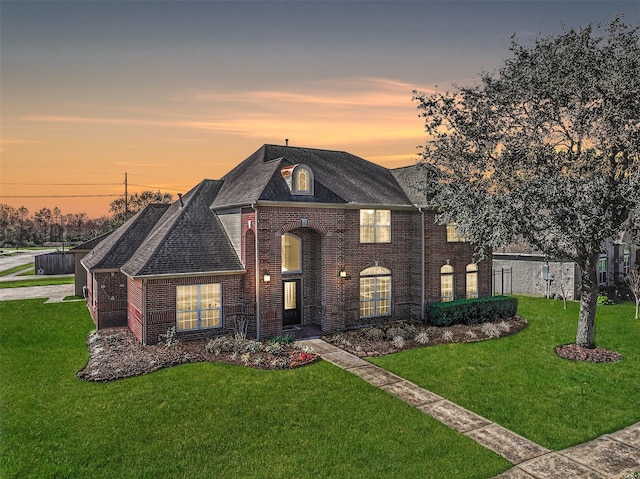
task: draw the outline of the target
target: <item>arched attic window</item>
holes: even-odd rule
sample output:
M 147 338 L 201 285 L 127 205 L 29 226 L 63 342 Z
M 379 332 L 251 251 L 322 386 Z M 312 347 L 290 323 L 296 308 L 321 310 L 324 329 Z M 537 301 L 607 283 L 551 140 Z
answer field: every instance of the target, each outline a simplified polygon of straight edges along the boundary
M 288 166 L 281 169 L 281 173 L 293 195 L 310 196 L 314 194 L 314 177 L 313 172 L 309 166 L 302 164 L 296 164 L 298 165 Z

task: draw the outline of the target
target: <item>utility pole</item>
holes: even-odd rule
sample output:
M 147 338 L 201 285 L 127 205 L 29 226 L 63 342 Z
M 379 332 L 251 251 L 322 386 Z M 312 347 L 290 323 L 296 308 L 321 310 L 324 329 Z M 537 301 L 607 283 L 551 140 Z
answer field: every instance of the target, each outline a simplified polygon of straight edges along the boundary
M 129 214 L 128 213 L 128 188 L 127 173 L 125 172 L 124 186 L 125 186 L 124 196 L 125 206 L 125 215 Z

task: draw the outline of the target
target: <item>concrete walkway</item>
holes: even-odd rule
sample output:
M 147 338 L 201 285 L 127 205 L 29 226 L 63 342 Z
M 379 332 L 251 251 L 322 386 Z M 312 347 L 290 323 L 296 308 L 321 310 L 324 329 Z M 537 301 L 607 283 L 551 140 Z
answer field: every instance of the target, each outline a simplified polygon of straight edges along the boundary
M 640 469 L 640 423 L 617 432 L 565 450 L 553 452 L 441 397 L 332 345 L 320 339 L 300 340 L 303 345 L 310 346 L 327 361 L 360 377 L 371 384 L 384 390 L 467 436 L 510 461 L 515 467 L 496 477 L 502 479 L 619 479 Z

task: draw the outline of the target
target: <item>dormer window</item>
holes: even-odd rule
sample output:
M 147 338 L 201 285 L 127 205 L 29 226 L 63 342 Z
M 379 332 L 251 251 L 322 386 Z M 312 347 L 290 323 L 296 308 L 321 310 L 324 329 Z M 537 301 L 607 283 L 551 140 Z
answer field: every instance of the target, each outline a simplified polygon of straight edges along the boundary
M 295 172 L 294 179 L 295 185 L 294 190 L 297 192 L 311 192 L 310 183 L 310 176 L 309 171 L 305 168 L 298 168 Z
M 282 168 L 281 173 L 293 195 L 305 195 L 310 196 L 314 194 L 314 179 L 312 170 L 306 165 L 297 164 L 295 165 Z

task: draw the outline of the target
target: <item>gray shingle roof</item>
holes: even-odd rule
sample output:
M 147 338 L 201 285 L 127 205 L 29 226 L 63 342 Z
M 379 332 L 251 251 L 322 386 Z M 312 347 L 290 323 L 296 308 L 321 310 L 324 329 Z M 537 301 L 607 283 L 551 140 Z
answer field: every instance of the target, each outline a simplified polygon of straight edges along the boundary
M 223 188 L 213 204 L 213 208 L 254 203 L 259 200 L 300 202 L 347 203 L 370 205 L 408 206 L 412 203 L 389 170 L 347 152 L 274 145 L 264 145 L 223 178 L 224 182 Z M 296 164 L 306 164 L 313 170 L 315 182 L 315 197 L 292 196 L 280 174 L 281 167 Z
M 204 180 L 183 196 L 183 207 L 179 201 L 172 204 L 132 257 L 122 268 L 123 272 L 133 277 L 144 276 L 169 275 L 187 273 L 200 273 L 245 270 L 233 247 L 217 215 L 208 208 L 214 201 L 222 185 L 222 181 Z
M 425 192 L 421 186 L 421 182 L 426 181 L 427 170 L 419 165 L 413 165 L 391 170 L 392 174 L 412 203 L 419 206 L 424 206 L 427 204 Z
M 91 239 L 72 248 L 71 249 L 72 252 L 77 251 L 90 251 L 102 241 L 114 232 L 110 231 L 97 237 Z
M 150 204 L 131 218 L 92 249 L 80 262 L 89 270 L 118 269 L 129 260 L 170 205 L 166 204 Z

